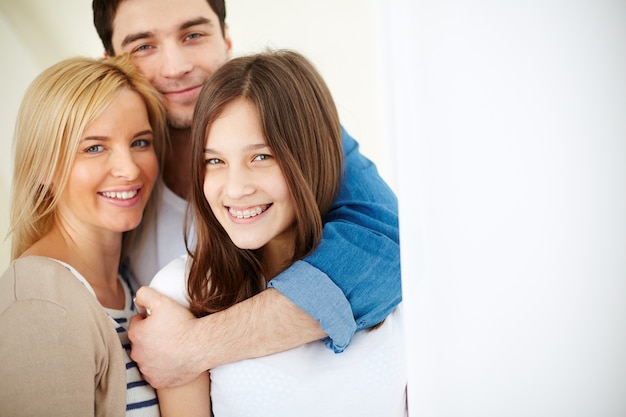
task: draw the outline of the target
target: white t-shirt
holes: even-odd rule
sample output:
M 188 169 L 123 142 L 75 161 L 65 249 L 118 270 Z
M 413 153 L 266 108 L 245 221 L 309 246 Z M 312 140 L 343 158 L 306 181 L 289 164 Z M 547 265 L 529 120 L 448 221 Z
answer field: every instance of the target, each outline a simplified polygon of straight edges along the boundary
M 288 351 L 260 358 L 246 360 L 217 367 L 211 370 L 211 396 L 213 410 L 216 416 L 245 415 L 280 417 L 333 416 L 385 417 L 406 416 L 406 365 L 402 306 L 400 305 L 385 321 L 381 327 L 372 331 L 357 332 L 347 350 L 337 355 L 325 346 L 322 341 L 313 342 Z M 187 255 L 173 261 L 156 275 L 151 286 L 188 307 L 186 293 Z
M 140 245 L 132 249 L 130 255 L 132 275 L 130 284 L 135 290 L 142 285 L 149 285 L 155 274 L 172 260 L 186 253 L 184 238 L 184 220 L 188 204 L 186 200 L 180 197 L 163 184 L 161 188 L 160 201 L 157 205 L 159 209 L 158 214 L 150 224 L 146 224 L 145 235 Z

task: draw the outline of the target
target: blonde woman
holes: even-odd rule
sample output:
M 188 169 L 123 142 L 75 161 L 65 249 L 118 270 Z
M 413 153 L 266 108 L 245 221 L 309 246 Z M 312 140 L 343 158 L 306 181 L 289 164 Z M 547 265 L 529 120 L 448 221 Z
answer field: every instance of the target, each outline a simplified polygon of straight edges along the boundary
M 128 285 L 118 275 L 120 262 L 134 237 L 133 231 L 149 211 L 152 192 L 157 182 L 159 161 L 165 144 L 166 130 L 160 96 L 140 75 L 124 57 L 106 60 L 75 58 L 64 60 L 42 72 L 28 88 L 19 111 L 14 140 L 15 156 L 11 206 L 12 262 L 0 280 L 0 416 L 41 416 L 159 416 L 159 409 L 155 391 L 145 382 L 129 356 L 130 348 L 126 334 L 128 320 L 135 313 Z

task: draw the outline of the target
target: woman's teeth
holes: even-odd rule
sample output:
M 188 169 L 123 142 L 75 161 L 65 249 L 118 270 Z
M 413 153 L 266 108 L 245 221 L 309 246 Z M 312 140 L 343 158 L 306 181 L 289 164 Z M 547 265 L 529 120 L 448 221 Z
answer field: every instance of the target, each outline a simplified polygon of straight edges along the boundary
M 127 200 L 132 198 L 136 196 L 138 192 L 137 190 L 133 190 L 135 191 L 117 192 L 103 192 L 102 195 L 108 198 L 118 199 L 123 200 Z

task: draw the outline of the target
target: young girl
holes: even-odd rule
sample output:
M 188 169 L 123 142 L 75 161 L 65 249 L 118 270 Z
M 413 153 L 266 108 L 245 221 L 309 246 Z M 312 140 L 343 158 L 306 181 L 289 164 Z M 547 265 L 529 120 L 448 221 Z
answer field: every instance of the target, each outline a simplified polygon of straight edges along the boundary
M 124 58 L 105 60 L 72 57 L 48 68 L 33 81 L 22 100 L 15 131 L 15 156 L 11 208 L 12 262 L 0 280 L 0 416 L 159 416 L 156 392 L 145 382 L 129 355 L 130 347 L 126 334 L 129 317 L 135 314 L 129 287 L 118 275 L 120 261 L 134 237 L 132 232 L 150 210 L 149 203 L 158 174 L 158 164 L 166 135 L 164 114 L 158 94 Z
M 296 52 L 279 51 L 233 59 L 218 70 L 203 89 L 196 107 L 192 136 L 194 152 L 192 186 L 196 244 L 189 256 L 172 262 L 155 277 L 151 285 L 188 306 L 197 317 L 223 310 L 264 290 L 273 277 L 311 253 L 321 241 L 323 219 L 338 192 L 342 173 L 341 127 L 332 97 L 322 78 L 307 60 Z M 401 416 L 406 414 L 404 350 L 401 308 L 397 308 L 376 330 L 358 333 L 344 353 L 334 354 L 321 340 L 281 353 L 221 366 L 210 370 L 210 387 L 213 412 L 217 416 L 318 416 L 322 415 Z M 158 392 L 164 411 L 177 395 L 202 395 L 202 389 L 192 390 L 197 381 L 185 387 Z M 359 259 L 345 259 L 346 264 L 357 263 Z

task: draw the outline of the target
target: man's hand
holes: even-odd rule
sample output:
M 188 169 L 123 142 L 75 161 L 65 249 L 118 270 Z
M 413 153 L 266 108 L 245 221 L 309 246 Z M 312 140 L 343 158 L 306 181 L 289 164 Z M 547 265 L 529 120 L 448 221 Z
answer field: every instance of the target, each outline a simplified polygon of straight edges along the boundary
M 139 314 L 132 317 L 129 326 L 129 335 L 132 345 L 131 357 L 138 365 L 146 381 L 156 388 L 172 387 L 182 385 L 195 379 L 205 370 L 201 364 L 202 353 L 202 346 L 198 343 L 194 343 L 193 337 L 196 318 L 185 308 L 170 298 L 149 287 L 142 287 L 137 292 L 135 301 L 138 306 L 146 308 L 150 313 L 145 316 Z
M 146 380 L 156 389 L 183 385 L 195 379 L 203 372 L 225 364 L 284 351 L 326 336 L 318 322 L 301 310 L 292 302 L 274 289 L 266 290 L 225 310 L 196 319 L 188 310 L 172 299 L 149 287 L 142 287 L 137 292 L 136 303 L 150 311 L 147 316 L 140 314 L 132 316 L 129 329 L 129 337 L 132 343 L 131 358 L 136 361 Z

